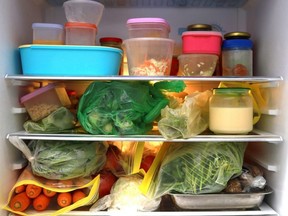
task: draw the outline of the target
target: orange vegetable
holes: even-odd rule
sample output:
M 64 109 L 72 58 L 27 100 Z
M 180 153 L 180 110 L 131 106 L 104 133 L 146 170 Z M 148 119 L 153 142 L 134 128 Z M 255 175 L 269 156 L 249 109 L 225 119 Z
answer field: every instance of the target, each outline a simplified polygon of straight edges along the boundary
M 67 188 L 75 186 L 75 184 L 74 184 L 72 179 L 68 179 L 66 180 L 59 180 L 58 185 L 58 187 Z
M 76 190 L 74 191 L 73 191 L 72 195 L 72 199 L 73 203 L 74 203 L 86 197 L 86 194 L 81 190 Z
M 27 196 L 26 192 L 22 192 L 18 194 L 17 194 L 13 197 L 11 199 L 9 205 L 12 210 L 17 211 L 23 212 L 24 211 L 28 208 L 31 203 L 31 201 L 29 197 Z
M 43 188 L 43 194 L 48 197 L 52 197 L 56 195 L 57 193 L 58 192 L 52 191 L 48 189 Z
M 57 198 L 57 202 L 60 207 L 64 207 L 69 206 L 72 202 L 72 197 L 71 193 L 67 192 L 63 192 L 65 193 L 59 193 Z
M 28 185 L 27 185 L 26 189 L 26 193 L 29 198 L 35 198 L 39 196 L 42 191 L 42 188 L 38 186 L 30 184 Z
M 33 205 L 34 209 L 38 211 L 42 211 L 48 208 L 50 202 L 50 198 L 44 195 L 45 194 L 40 194 L 40 195 L 36 197 L 33 201 Z
M 25 185 L 21 185 L 16 187 L 14 192 L 17 194 L 18 194 L 25 191 L 26 187 Z

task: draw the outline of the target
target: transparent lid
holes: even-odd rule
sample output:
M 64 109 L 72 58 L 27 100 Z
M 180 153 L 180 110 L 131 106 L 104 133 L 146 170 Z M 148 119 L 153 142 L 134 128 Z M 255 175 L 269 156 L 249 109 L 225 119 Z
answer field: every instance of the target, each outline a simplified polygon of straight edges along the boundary
M 146 18 L 132 18 L 127 20 L 127 26 L 128 28 L 137 27 L 137 26 L 140 27 L 140 25 L 151 24 L 165 26 L 170 33 L 170 26 L 168 22 L 164 19 L 162 18 L 158 18 L 148 17 Z
M 63 25 L 59 24 L 49 23 L 33 23 L 32 25 L 32 29 L 41 28 L 52 28 L 59 29 L 63 29 Z
M 251 91 L 250 90 L 249 88 L 214 88 L 213 91 L 214 94 L 229 95 L 236 95 L 234 96 L 240 95 L 247 94 Z

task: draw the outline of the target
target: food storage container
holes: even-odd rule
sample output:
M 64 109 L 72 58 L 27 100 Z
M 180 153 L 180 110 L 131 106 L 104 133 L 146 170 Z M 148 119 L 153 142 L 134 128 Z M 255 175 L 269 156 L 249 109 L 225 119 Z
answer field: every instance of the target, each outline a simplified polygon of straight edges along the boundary
M 29 115 L 33 121 L 37 121 L 42 119 L 44 118 L 57 109 L 62 106 L 69 107 L 71 104 L 70 100 L 64 87 L 60 85 L 56 85 L 52 83 L 44 87 L 38 89 L 33 92 L 28 94 L 21 97 L 20 101 L 25 107 Z
M 100 46 L 92 46 L 60 45 L 55 46 L 51 45 L 50 46 L 44 45 L 24 45 L 19 47 L 22 66 L 23 74 L 29 76 L 75 76 L 79 77 L 84 76 L 107 76 L 118 75 L 119 69 L 121 64 L 121 60 L 123 55 L 123 51 L 117 48 Z
M 61 24 L 47 23 L 34 23 L 32 24 L 33 34 L 33 44 L 47 44 L 60 45 L 64 44 L 64 30 L 62 25 Z
M 64 11 L 68 22 L 79 22 L 90 23 L 94 24 L 98 26 L 101 20 L 103 13 L 104 9 L 104 5 L 96 1 L 88 0 L 68 0 L 63 3 Z
M 218 60 L 219 57 L 217 55 L 209 54 L 183 54 L 178 56 L 179 64 L 179 70 L 178 75 L 181 76 L 212 76 L 215 70 Z
M 232 32 L 224 35 L 225 40 L 223 41 L 222 48 L 222 72 L 223 76 L 253 76 L 253 52 L 252 48 L 254 43 L 250 39 L 250 34 L 246 32 Z
M 168 38 L 169 36 L 170 30 L 170 26 L 168 22 L 165 19 L 161 18 L 132 18 L 127 20 L 127 22 L 128 34 L 129 38 L 148 37 L 153 37 Z
M 72 22 L 67 22 L 65 25 L 65 29 L 66 37 L 65 44 L 68 45 L 89 45 L 91 46 L 96 44 L 96 40 L 97 28 L 95 24 L 88 23 Z
M 221 53 L 222 35 L 220 32 L 212 31 L 186 31 L 182 33 L 182 50 L 183 54 L 192 54 L 190 53 L 199 54 L 211 54 L 218 55 L 218 57 Z
M 250 89 L 246 88 L 214 88 L 213 91 L 213 95 L 210 99 L 209 104 L 209 129 L 213 132 L 217 134 L 246 134 L 253 130 L 253 101 L 252 97 L 250 93 Z
M 136 76 L 162 76 L 169 75 L 171 67 L 172 58 L 173 56 L 174 44 L 175 44 L 174 40 L 165 38 L 150 38 L 138 38 L 128 39 L 123 42 L 127 55 L 127 59 L 129 71 L 129 75 Z

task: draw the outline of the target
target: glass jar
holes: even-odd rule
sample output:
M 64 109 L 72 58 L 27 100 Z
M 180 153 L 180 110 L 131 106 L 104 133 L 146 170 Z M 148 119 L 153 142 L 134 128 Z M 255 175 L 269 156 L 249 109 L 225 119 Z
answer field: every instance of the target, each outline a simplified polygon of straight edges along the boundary
M 215 88 L 209 102 L 209 129 L 213 132 L 217 134 L 246 134 L 253 130 L 253 100 L 249 88 Z
M 246 32 L 232 32 L 224 35 L 225 40 L 223 41 L 222 48 L 222 72 L 223 76 L 253 76 L 253 50 L 252 52 L 253 43 L 250 39 L 250 34 Z

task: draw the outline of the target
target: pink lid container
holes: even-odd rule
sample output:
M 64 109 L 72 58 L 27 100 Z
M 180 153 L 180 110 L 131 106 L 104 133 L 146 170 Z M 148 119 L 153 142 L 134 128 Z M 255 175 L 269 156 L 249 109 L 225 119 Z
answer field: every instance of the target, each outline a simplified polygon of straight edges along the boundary
M 214 54 L 219 56 L 221 53 L 222 38 L 222 34 L 220 32 L 212 31 L 187 31 L 182 33 L 182 50 L 183 54 Z

